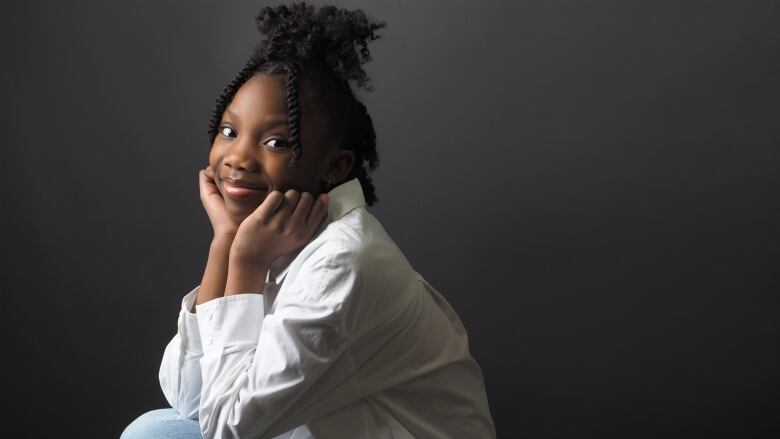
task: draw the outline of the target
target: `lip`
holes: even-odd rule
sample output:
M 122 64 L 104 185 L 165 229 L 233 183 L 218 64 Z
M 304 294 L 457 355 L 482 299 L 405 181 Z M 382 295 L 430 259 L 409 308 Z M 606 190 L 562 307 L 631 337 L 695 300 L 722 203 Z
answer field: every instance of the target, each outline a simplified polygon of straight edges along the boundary
M 258 184 L 249 182 L 245 180 L 239 179 L 235 179 L 228 177 L 222 179 L 224 183 L 239 187 L 259 189 L 265 189 L 265 186 Z
M 223 180 L 223 184 L 225 195 L 234 199 L 246 199 L 256 197 L 265 193 L 267 188 L 257 187 L 253 187 L 247 186 L 247 182 Z

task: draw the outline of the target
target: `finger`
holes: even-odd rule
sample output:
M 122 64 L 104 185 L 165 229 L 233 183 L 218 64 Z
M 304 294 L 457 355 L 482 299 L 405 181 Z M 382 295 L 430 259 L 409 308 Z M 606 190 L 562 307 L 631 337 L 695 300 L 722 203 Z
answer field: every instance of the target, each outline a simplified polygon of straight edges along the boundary
M 284 194 L 284 199 L 279 207 L 270 223 L 271 228 L 275 230 L 290 231 L 286 229 L 289 223 L 290 219 L 290 214 L 295 207 L 301 195 L 301 193 L 294 189 L 288 189 Z
M 219 194 L 219 191 L 216 186 L 212 179 L 208 177 L 204 168 L 199 171 L 199 186 L 201 195 L 205 196 L 210 195 L 215 193 Z
M 289 189 L 285 192 L 283 201 L 275 215 L 274 220 L 271 224 L 278 229 L 282 228 L 288 221 L 291 213 L 295 207 L 300 197 L 300 192 L 294 189 Z
M 327 208 L 328 200 L 327 196 L 320 195 L 314 203 L 306 223 L 306 230 L 305 232 L 307 236 L 312 237 L 319 226 L 320 226 L 327 215 L 328 210 Z
M 203 174 L 206 178 L 210 182 L 215 184 L 213 171 L 209 165 L 201 170 Z
M 263 219 L 271 219 L 284 198 L 283 194 L 279 191 L 273 189 L 266 197 L 257 209 L 253 213 Z
M 326 194 L 321 194 L 313 204 L 313 205 L 306 220 L 307 224 L 313 227 L 316 227 L 326 215 L 328 211 L 329 196 Z
M 308 192 L 305 192 L 300 195 L 298 202 L 287 223 L 292 228 L 296 227 L 300 224 L 304 223 L 311 207 L 313 200 L 312 194 Z

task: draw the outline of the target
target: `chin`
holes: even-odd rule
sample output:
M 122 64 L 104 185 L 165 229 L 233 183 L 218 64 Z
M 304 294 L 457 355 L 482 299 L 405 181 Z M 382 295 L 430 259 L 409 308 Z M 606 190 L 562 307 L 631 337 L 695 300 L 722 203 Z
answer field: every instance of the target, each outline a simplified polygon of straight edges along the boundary
M 228 213 L 229 213 L 233 221 L 237 224 L 239 224 L 256 210 L 259 204 L 256 206 L 227 206 Z
M 243 212 L 238 212 L 233 214 L 234 220 L 236 224 L 240 224 L 242 222 L 249 216 L 252 214 L 253 210 L 249 210 L 251 211 Z

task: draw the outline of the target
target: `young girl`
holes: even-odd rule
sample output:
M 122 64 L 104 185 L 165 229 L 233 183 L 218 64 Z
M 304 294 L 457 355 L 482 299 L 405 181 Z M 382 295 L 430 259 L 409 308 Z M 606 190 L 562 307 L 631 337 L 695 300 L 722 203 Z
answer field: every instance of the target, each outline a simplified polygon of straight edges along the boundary
M 202 282 L 183 298 L 177 333 L 165 349 L 159 373 L 161 388 L 172 408 L 146 412 L 125 429 L 122 438 L 317 438 L 490 438 L 496 436 L 479 367 L 469 352 L 467 335 L 461 321 L 442 295 L 415 271 L 376 218 L 366 209 L 378 200 L 368 172 L 378 165 L 374 128 L 364 105 L 355 98 L 349 83 L 372 90 L 361 64 L 371 59 L 366 44 L 385 23 L 371 22 L 361 10 L 350 11 L 327 6 L 317 9 L 304 3 L 262 9 L 255 21 L 266 38 L 218 99 L 209 127 L 211 146 L 208 166 L 199 173 L 201 200 L 215 232 Z

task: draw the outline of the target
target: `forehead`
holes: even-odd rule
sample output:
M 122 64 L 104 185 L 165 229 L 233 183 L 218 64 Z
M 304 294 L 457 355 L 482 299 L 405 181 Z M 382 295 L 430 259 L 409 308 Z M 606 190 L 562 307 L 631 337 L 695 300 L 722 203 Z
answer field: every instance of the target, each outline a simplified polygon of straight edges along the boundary
M 287 106 L 284 85 L 281 77 L 262 75 L 254 75 L 247 80 L 239 89 L 236 93 L 232 101 L 228 106 L 232 113 L 238 115 L 241 119 L 256 117 L 264 117 L 270 115 L 286 115 L 288 111 Z
M 255 74 L 246 81 L 238 90 L 227 108 L 241 119 L 262 118 L 277 118 L 282 115 L 288 115 L 285 79 L 279 75 Z M 306 119 L 305 125 L 310 125 L 311 128 L 319 129 L 326 125 L 322 108 L 310 84 L 303 80 L 298 86 L 299 108 L 302 119 Z

